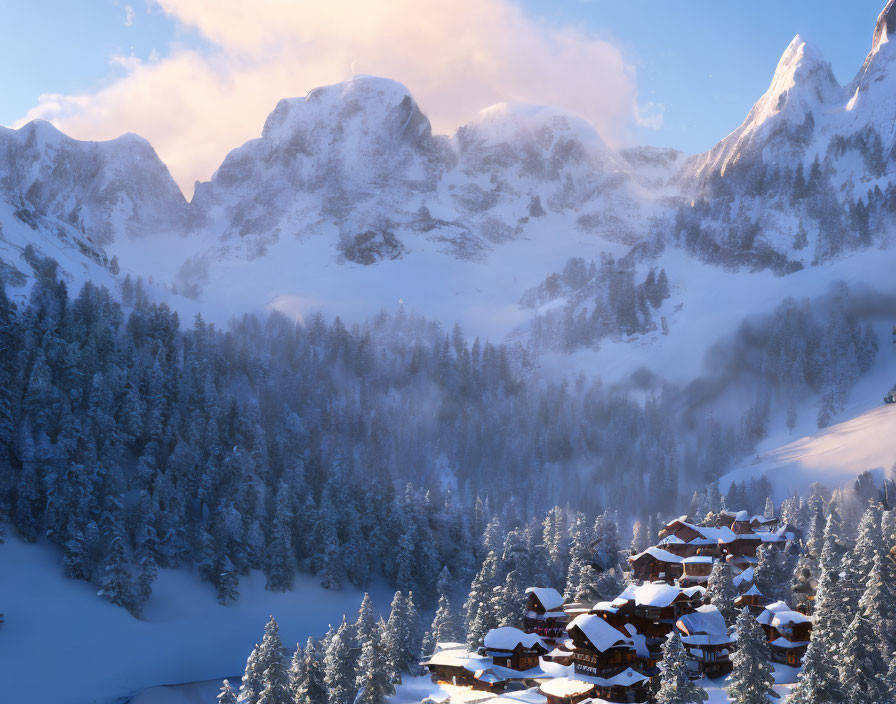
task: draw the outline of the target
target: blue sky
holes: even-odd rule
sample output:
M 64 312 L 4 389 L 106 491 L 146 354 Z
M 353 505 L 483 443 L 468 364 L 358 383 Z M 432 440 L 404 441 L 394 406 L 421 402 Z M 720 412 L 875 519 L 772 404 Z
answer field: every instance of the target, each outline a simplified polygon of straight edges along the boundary
M 588 117 L 609 140 L 618 142 L 619 121 L 629 121 L 626 141 L 676 147 L 691 152 L 704 151 L 739 124 L 756 98 L 766 90 L 780 54 L 797 32 L 820 49 L 843 84 L 853 77 L 869 49 L 874 22 L 885 0 L 800 0 L 744 2 L 700 0 L 517 0 L 527 25 L 509 30 L 502 49 L 487 47 L 496 28 L 515 23 L 510 0 L 481 0 L 479 5 L 462 0 L 415 0 L 416 15 L 402 19 L 412 29 L 432 24 L 448 38 L 466 31 L 468 16 L 484 6 L 492 13 L 460 50 L 477 54 L 476 40 L 496 55 L 489 60 L 497 75 L 471 91 L 470 102 L 503 97 L 493 84 L 511 71 L 515 58 L 550 64 L 551 52 L 563 44 L 563 31 L 571 28 L 587 36 L 561 64 L 562 81 L 548 71 L 528 94 L 517 86 L 510 93 L 532 102 L 572 102 L 565 106 Z M 167 66 L 169 57 L 203 58 L 207 74 L 226 64 L 233 75 L 217 78 L 228 87 L 247 60 L 246 48 L 256 37 L 236 36 L 241 24 L 258 21 L 258 36 L 295 25 L 297 34 L 313 27 L 302 38 L 304 55 L 285 55 L 303 70 L 272 80 L 269 94 L 247 89 L 224 95 L 220 85 L 213 93 L 244 121 L 221 129 L 215 144 L 171 172 L 183 183 L 197 175 L 206 176 L 227 150 L 255 135 L 279 96 L 302 95 L 315 85 L 341 80 L 355 67 L 354 43 L 363 40 L 357 54 L 377 73 L 393 72 L 408 85 L 440 130 L 469 116 L 469 105 L 452 113 L 434 97 L 446 82 L 444 102 L 457 103 L 470 69 L 454 56 L 460 75 L 450 88 L 442 65 L 428 73 L 412 73 L 418 56 L 385 56 L 372 38 L 359 35 L 358 23 L 342 25 L 346 9 L 359 0 L 337 0 L 343 7 L 327 16 L 317 3 L 295 0 L 292 16 L 263 24 L 264 2 L 282 13 L 275 0 L 150 0 L 0 0 L 4 22 L 0 34 L 0 124 L 13 125 L 27 114 L 53 118 L 61 128 L 82 138 L 105 138 L 129 129 L 147 136 L 169 165 L 197 135 L 183 135 L 181 142 L 165 143 L 179 112 L 187 120 L 206 122 L 223 114 L 220 104 L 208 115 L 189 108 L 187 98 L 168 96 L 157 75 L 153 79 L 162 117 L 147 110 L 125 109 L 102 91 L 119 81 L 118 103 L 146 94 L 124 84 L 135 68 Z M 662 114 L 662 126 L 642 127 L 614 103 L 628 100 L 623 76 L 613 76 L 613 59 L 590 40 L 595 37 L 613 47 L 635 70 L 633 102 L 646 114 Z M 44 93 L 76 97 L 59 110 L 52 99 L 35 109 Z M 311 61 L 335 44 L 343 45 L 331 60 Z M 268 49 L 255 47 L 251 60 L 257 69 Z M 291 41 L 287 31 L 270 41 L 281 47 Z M 266 82 L 265 73 L 258 68 L 250 82 Z M 531 34 L 558 30 L 543 42 Z M 278 55 L 265 70 L 288 62 Z M 574 93 L 595 94 L 587 105 Z M 82 109 L 82 96 L 90 96 L 91 110 Z M 438 85 L 426 86 L 427 77 L 439 75 Z M 521 56 L 512 56 L 517 34 Z M 445 24 L 454 7 L 458 16 Z M 364 0 L 368 8 L 379 0 Z M 189 71 L 180 80 L 189 83 Z

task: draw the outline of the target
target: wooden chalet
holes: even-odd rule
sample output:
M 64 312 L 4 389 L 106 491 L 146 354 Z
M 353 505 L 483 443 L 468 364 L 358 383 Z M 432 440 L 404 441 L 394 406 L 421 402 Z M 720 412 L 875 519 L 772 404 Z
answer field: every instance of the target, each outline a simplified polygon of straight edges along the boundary
M 564 601 L 562 595 L 554 588 L 530 587 L 526 589 L 527 601 L 527 611 L 523 621 L 523 629 L 526 633 L 535 634 L 549 644 L 554 644 L 565 637 L 567 623 L 569 618 L 564 609 Z
M 727 674 L 732 670 L 730 655 L 734 647 L 734 639 L 729 634 L 724 618 L 715 606 L 705 605 L 697 608 L 695 612 L 682 616 L 676 623 L 676 627 L 680 634 L 689 659 L 689 667 L 694 674 L 715 677 Z
M 485 656 L 470 652 L 463 643 L 438 643 L 434 654 L 419 664 L 428 670 L 434 683 L 439 684 L 443 683 L 459 686 L 467 686 L 477 689 L 488 691 L 502 691 L 504 687 L 498 683 L 489 681 L 493 678 L 481 679 L 481 675 L 485 674 L 491 665 L 491 660 Z
M 684 558 L 698 555 L 708 555 L 714 557 L 720 557 L 723 553 L 723 548 L 734 541 L 738 537 L 730 528 L 722 527 L 703 526 L 687 522 L 683 516 L 666 525 L 660 532 L 661 539 L 658 547 L 669 552 Z
M 768 605 L 757 617 L 757 621 L 763 628 L 767 636 L 773 660 L 795 667 L 799 667 L 807 649 L 811 638 L 812 618 L 804 614 L 791 610 L 785 602 L 779 601 Z
M 677 583 L 683 587 L 687 587 L 699 585 L 705 585 L 708 581 L 710 575 L 714 564 L 716 560 L 712 556 L 706 555 L 696 555 L 682 559 L 682 573 Z
M 638 657 L 633 641 L 627 634 L 612 626 L 599 616 L 594 614 L 582 614 L 571 621 L 567 628 L 571 641 L 571 661 L 577 674 L 599 677 L 611 676 L 637 663 Z
M 702 587 L 681 588 L 660 581 L 638 585 L 630 585 L 612 602 L 595 604 L 595 612 L 617 628 L 643 635 L 646 651 L 640 654 L 641 668 L 652 669 L 662 657 L 661 647 L 666 637 L 672 630 L 678 618 L 697 609 L 703 602 L 705 591 Z
M 778 518 L 772 516 L 756 515 L 751 518 L 750 523 L 751 528 L 754 532 L 761 531 L 774 531 L 778 528 L 779 522 Z
M 630 585 L 610 604 L 617 609 L 617 618 L 620 622 L 633 625 L 638 632 L 650 636 L 665 637 L 672 629 L 677 619 L 684 614 L 692 612 L 702 604 L 705 591 L 702 587 L 683 588 L 659 582 L 637 585 Z
M 629 667 L 610 677 L 596 677 L 579 675 L 575 678 L 566 678 L 560 677 L 541 683 L 538 691 L 545 696 L 548 704 L 576 704 L 587 699 L 605 702 L 647 702 L 652 694 L 652 678 L 634 669 Z
M 737 609 L 741 609 L 745 607 L 749 608 L 754 615 L 758 615 L 764 610 L 765 605 L 769 602 L 754 584 L 748 590 L 735 599 L 734 604 Z
M 785 537 L 777 533 L 765 532 L 736 534 L 735 539 L 721 546 L 721 554 L 726 557 L 730 556 L 737 565 L 737 558 L 745 557 L 750 558 L 756 558 L 758 549 L 762 544 L 775 544 L 783 548 L 787 541 Z
M 659 547 L 649 547 L 644 551 L 629 558 L 633 580 L 651 582 L 660 580 L 672 585 L 682 575 L 682 557 Z
M 529 634 L 512 627 L 502 627 L 488 631 L 483 640 L 483 647 L 480 651 L 491 658 L 494 665 L 517 671 L 524 671 L 539 667 L 539 658 L 549 651 L 542 639 L 534 634 Z

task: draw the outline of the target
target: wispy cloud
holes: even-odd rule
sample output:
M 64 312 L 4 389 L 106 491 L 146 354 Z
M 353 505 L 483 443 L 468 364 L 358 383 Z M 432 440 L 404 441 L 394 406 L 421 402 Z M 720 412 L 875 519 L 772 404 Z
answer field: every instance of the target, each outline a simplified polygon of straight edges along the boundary
M 135 13 L 134 8 L 130 5 L 125 5 L 125 26 L 129 27 L 133 26 L 135 19 Z
M 260 133 L 265 118 L 281 97 L 302 95 L 318 85 L 337 82 L 357 73 L 389 76 L 406 84 L 438 132 L 450 132 L 488 105 L 507 100 L 558 105 L 590 120 L 610 143 L 621 141 L 634 124 L 660 124 L 661 116 L 653 110 L 647 118 L 639 114 L 634 69 L 612 42 L 574 26 L 548 26 L 508 0 L 331 0 L 322 3 L 289 0 L 154 0 L 157 6 L 185 28 L 197 31 L 205 40 L 201 49 L 174 46 L 165 56 L 146 61 L 131 58 L 122 62 L 123 76 L 95 92 L 78 95 L 44 95 L 24 119 L 49 118 L 63 130 L 81 139 L 110 138 L 129 130 L 148 137 L 188 194 L 194 179 L 207 179 L 229 150 Z

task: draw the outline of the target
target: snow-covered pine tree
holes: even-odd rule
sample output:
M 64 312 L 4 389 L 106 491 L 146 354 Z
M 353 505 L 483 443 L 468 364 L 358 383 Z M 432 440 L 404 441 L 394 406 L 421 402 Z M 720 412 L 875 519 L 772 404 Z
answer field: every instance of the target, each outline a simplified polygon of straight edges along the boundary
M 771 497 L 767 497 L 765 503 L 764 511 L 763 516 L 767 518 L 775 518 L 775 506 L 773 501 Z
M 294 704 L 327 704 L 328 699 L 324 676 L 323 664 L 319 645 L 309 636 L 303 651 L 303 659 L 301 667 L 301 677 L 293 682 L 293 698 Z
M 616 513 L 607 509 L 596 518 L 593 530 L 593 541 L 594 563 L 598 573 L 611 569 L 618 569 L 620 563 L 619 552 L 619 539 Z
M 724 560 L 718 560 L 713 565 L 707 584 L 706 599 L 708 603 L 716 607 L 724 618 L 727 624 L 733 624 L 737 616 L 737 612 L 734 602 L 738 595 L 738 590 L 734 584 L 731 568 Z
M 216 698 L 219 704 L 238 704 L 237 694 L 233 689 L 228 679 L 224 679 L 220 691 Z
M 838 671 L 841 690 L 848 704 L 878 704 L 889 693 L 885 688 L 885 678 L 887 671 L 887 665 L 880 652 L 879 644 L 875 637 L 875 630 L 867 613 L 859 611 L 847 629 L 839 652 Z
M 270 541 L 266 548 L 264 570 L 267 577 L 266 589 L 273 591 L 286 591 L 291 589 L 294 581 L 296 566 L 295 554 L 292 543 L 291 522 L 293 518 L 290 502 L 290 490 L 285 481 L 281 481 L 277 488 Z
M 225 605 L 239 598 L 238 583 L 238 576 L 232 562 L 226 554 L 221 553 L 216 564 L 216 577 L 215 581 L 216 593 L 216 598 L 220 604 Z
M 381 704 L 395 692 L 389 667 L 382 646 L 382 631 L 373 624 L 373 628 L 358 637 L 361 644 L 361 651 L 357 666 L 357 675 L 355 683 L 357 694 L 354 700 L 355 704 Z
M 293 702 L 297 699 L 297 694 L 303 683 L 306 677 L 305 670 L 305 655 L 300 644 L 297 643 L 296 648 L 291 658 L 288 671 L 289 681 L 289 688 Z
M 365 592 L 364 596 L 360 605 L 358 615 L 354 625 L 354 634 L 356 647 L 362 647 L 364 643 L 371 641 L 376 628 L 376 622 L 372 602 L 369 593 Z
M 116 523 L 112 530 L 112 537 L 102 564 L 100 568 L 99 587 L 98 594 L 116 605 L 130 608 L 134 602 L 132 573 L 124 533 Z
M 496 582 L 498 563 L 497 556 L 494 551 L 490 551 L 483 562 L 481 568 L 472 582 L 469 594 L 464 606 L 464 612 L 468 646 L 472 649 L 476 648 L 487 631 L 497 626 L 497 622 L 491 610 L 491 598 L 497 586 Z
M 289 671 L 279 650 L 276 657 L 271 657 L 269 663 L 262 676 L 263 687 L 258 699 L 258 704 L 293 704 L 292 692 Z
M 355 660 L 352 654 L 353 629 L 343 616 L 340 626 L 331 634 L 326 644 L 326 650 L 323 660 L 324 682 L 327 690 L 328 704 L 351 704 L 355 694 Z
M 840 558 L 836 538 L 838 518 L 829 516 L 825 529 L 819 561 L 821 571 L 814 604 L 812 636 L 803 661 L 803 666 L 791 697 L 791 704 L 841 704 L 846 701 L 841 691 L 837 663 L 840 657 L 838 641 L 843 628 L 839 615 L 840 601 L 837 581 L 840 573 Z
M 663 656 L 661 668 L 660 687 L 655 698 L 656 704 L 700 704 L 708 699 L 708 693 L 702 688 L 690 679 L 687 663 L 687 656 L 679 633 L 676 628 L 666 640 L 662 647 Z
M 419 670 L 424 632 L 423 624 L 416 606 L 413 593 L 408 593 L 404 600 L 403 606 L 405 629 L 406 635 L 402 646 L 403 670 L 411 674 L 417 674 Z
M 850 620 L 857 610 L 858 602 L 865 590 L 868 578 L 877 556 L 883 556 L 885 552 L 881 527 L 882 512 L 877 502 L 872 502 L 862 515 L 855 544 L 845 557 L 843 568 L 843 577 L 842 596 L 849 611 L 844 616 Z
M 390 617 L 382 624 L 382 643 L 385 665 L 393 683 L 400 684 L 403 664 L 403 655 L 402 644 L 405 637 L 403 598 L 401 592 L 396 592 L 391 603 Z
M 439 600 L 432 624 L 424 639 L 422 647 L 422 655 L 427 656 L 434 652 L 436 644 L 442 642 L 456 642 L 459 636 L 448 597 L 444 595 L 439 596 Z
M 596 601 L 598 597 L 596 586 L 598 578 L 598 573 L 592 565 L 580 557 L 573 557 L 570 564 L 566 587 L 564 593 L 564 599 L 581 603 L 587 603 Z
M 273 688 L 270 696 L 274 696 L 278 692 L 279 678 L 279 673 L 276 666 L 278 662 L 282 668 L 284 681 L 286 678 L 286 670 L 282 654 L 282 644 L 279 634 L 279 626 L 272 615 L 265 627 L 261 643 L 257 644 L 247 659 L 247 663 L 240 690 L 240 704 L 258 704 L 261 700 L 262 693 L 268 685 L 264 674 L 272 668 L 271 684 Z
M 874 634 L 874 641 L 879 647 L 881 656 L 888 661 L 896 649 L 896 566 L 888 555 L 876 554 L 866 585 L 865 591 L 859 601 L 858 610 L 867 616 Z
M 744 608 L 737 617 L 736 628 L 738 648 L 731 657 L 733 667 L 727 690 L 729 696 L 734 704 L 768 704 L 769 696 L 773 691 L 774 680 L 772 667 L 769 662 L 769 652 L 764 632 L 748 609 Z
M 523 598 L 525 591 L 525 583 L 520 579 L 517 570 L 511 570 L 507 574 L 503 584 L 495 590 L 491 600 L 492 605 L 491 610 L 499 627 L 507 626 L 520 627 L 524 612 L 524 605 Z
M 757 562 L 754 572 L 754 583 L 762 594 L 772 601 L 787 601 L 790 597 L 790 582 L 792 575 L 792 568 L 785 553 L 774 544 L 764 544 L 757 551 Z

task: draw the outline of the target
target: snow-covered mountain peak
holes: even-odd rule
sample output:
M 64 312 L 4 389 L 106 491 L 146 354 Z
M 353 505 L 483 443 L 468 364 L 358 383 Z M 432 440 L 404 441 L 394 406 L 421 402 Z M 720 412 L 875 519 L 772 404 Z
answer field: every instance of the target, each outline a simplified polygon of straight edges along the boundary
M 834 103 L 841 98 L 842 91 L 833 74 L 829 63 L 825 61 L 821 52 L 797 35 L 786 48 L 780 59 L 768 90 L 756 103 L 742 126 L 750 130 L 758 130 L 770 119 L 777 117 L 793 124 L 801 124 L 810 113 L 828 104 Z
M 284 145 L 292 143 L 297 135 L 307 136 L 309 126 L 326 129 L 337 140 L 347 140 L 359 135 L 376 138 L 380 136 L 409 139 L 428 138 L 431 132 L 429 121 L 421 112 L 407 88 L 394 80 L 370 76 L 356 76 L 342 83 L 315 88 L 303 98 L 282 99 L 267 119 L 261 137 L 271 143 Z
M 723 173 L 734 163 L 763 159 L 770 147 L 776 158 L 798 159 L 803 157 L 807 145 L 815 135 L 816 119 L 837 107 L 843 99 L 843 90 L 834 77 L 830 64 L 825 61 L 820 51 L 796 35 L 783 53 L 768 89 L 757 101 L 740 127 L 721 141 L 709 152 L 696 159 L 695 174 L 700 181 L 715 171 Z

